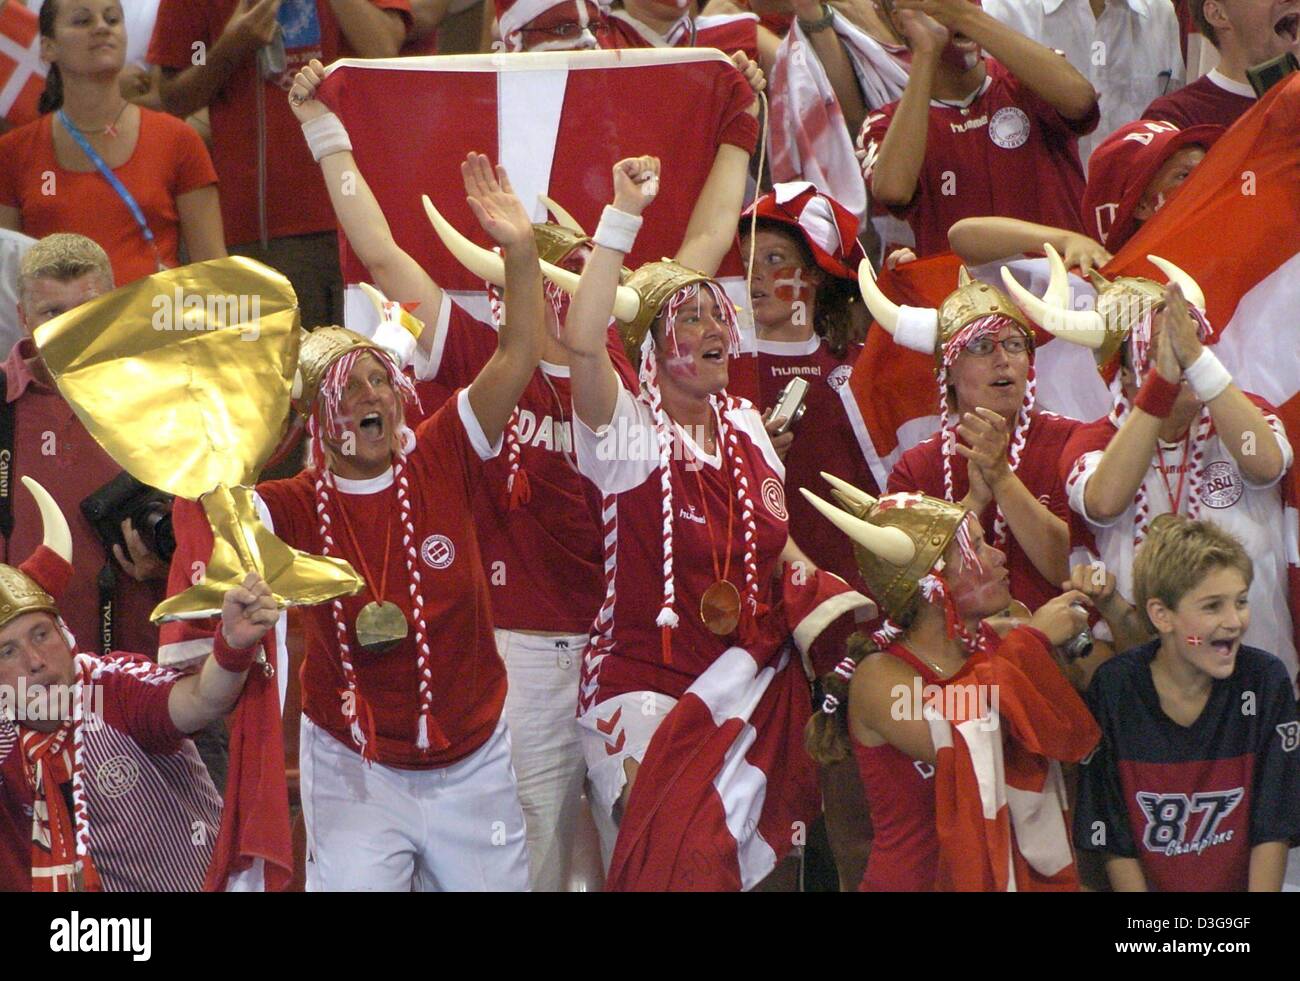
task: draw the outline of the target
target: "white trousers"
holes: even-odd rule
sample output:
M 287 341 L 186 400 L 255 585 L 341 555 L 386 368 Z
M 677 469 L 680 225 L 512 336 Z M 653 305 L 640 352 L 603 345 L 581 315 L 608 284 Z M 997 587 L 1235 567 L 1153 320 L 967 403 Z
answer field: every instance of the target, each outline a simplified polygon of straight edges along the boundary
M 303 716 L 300 729 L 301 798 L 307 833 L 306 889 L 312 891 L 527 891 L 528 875 L 524 822 L 510 761 L 510 739 L 504 717 L 486 743 L 465 759 L 436 770 L 402 770 L 378 764 L 368 765 L 361 756 Z
M 588 772 L 589 792 L 594 820 L 600 840 L 603 868 L 607 873 L 617 837 L 619 816 L 614 813 L 626 782 L 625 762 L 630 759 L 640 764 L 659 725 L 678 701 L 658 692 L 637 691 L 621 694 L 604 700 L 589 709 L 579 720 L 582 747 Z
M 569 887 L 578 829 L 582 820 L 582 794 L 586 770 L 575 716 L 578 696 L 580 662 L 587 639 L 585 635 L 540 635 L 497 629 L 495 633 L 497 648 L 506 666 L 508 682 L 505 711 L 511 734 L 512 759 L 526 824 L 532 890 L 537 891 L 566 891 Z

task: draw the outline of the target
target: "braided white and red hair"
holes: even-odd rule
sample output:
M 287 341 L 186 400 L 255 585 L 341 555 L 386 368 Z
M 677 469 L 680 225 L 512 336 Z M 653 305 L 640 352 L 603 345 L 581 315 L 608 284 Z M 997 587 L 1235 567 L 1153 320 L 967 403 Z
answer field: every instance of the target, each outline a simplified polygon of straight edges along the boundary
M 675 434 L 663 407 L 658 381 L 659 366 L 652 335 L 648 333 L 643 346 L 639 375 L 642 387 L 651 410 L 659 455 L 663 548 L 663 596 L 656 624 L 661 628 L 662 652 L 665 663 L 671 662 L 671 631 L 680 624 L 676 608 L 673 544 L 673 500 L 672 464 Z M 745 581 L 742 590 L 742 616 L 758 614 L 757 598 L 760 586 L 757 574 L 756 541 L 757 533 L 752 496 L 736 433 L 725 421 L 726 411 L 740 404 L 724 392 L 709 399 L 718 427 L 718 444 L 727 465 L 741 505 L 745 547 L 744 558 Z M 720 317 L 727 331 L 727 357 L 739 353 L 740 340 L 735 310 L 729 299 L 715 282 L 689 284 L 672 295 L 662 307 L 662 346 L 675 358 L 680 356 L 675 333 L 677 315 L 690 300 L 699 300 L 701 288 L 707 290 L 714 300 Z
M 1213 420 L 1208 405 L 1202 405 L 1182 463 L 1188 474 L 1188 494 L 1187 515 L 1192 521 L 1199 518 L 1202 505 L 1201 496 L 1205 450 Z M 1128 339 L 1128 360 L 1136 385 L 1154 368 L 1154 345 L 1152 338 L 1155 308 L 1148 306 L 1131 330 Z M 1140 483 L 1134 499 L 1134 547 L 1140 546 L 1147 536 L 1153 515 L 1144 480 Z M 1121 373 L 1117 371 L 1110 384 L 1113 405 L 1108 417 L 1118 431 L 1132 408 L 1131 400 L 1124 394 Z M 1189 304 L 1188 311 L 1197 324 L 1198 334 L 1202 341 L 1211 336 L 1212 330 L 1204 315 Z M 1170 508 L 1181 508 L 1181 501 L 1170 501 Z
M 404 403 L 420 405 L 412 383 L 383 353 L 366 348 L 350 351 L 331 364 L 322 382 L 317 407 L 308 422 L 312 465 L 315 470 L 314 487 L 323 555 L 342 555 L 333 537 L 329 497 L 337 488 L 332 470 L 327 465 L 321 428 L 332 441 L 342 437 L 341 404 L 348 377 L 359 356 L 369 353 L 375 354 Z M 429 750 L 435 739 L 444 747 L 447 742 L 432 714 L 432 657 L 428 636 L 405 456 L 414 448 L 414 435 L 404 423 L 400 426 L 398 445 L 394 450 L 393 479 L 398 505 L 411 608 L 409 618 L 414 630 L 420 707 L 416 736 L 417 749 Z M 341 597 L 331 603 L 343 674 L 349 697 L 345 704 L 350 713 L 350 734 L 358 750 L 368 759 L 373 759 L 374 749 L 362 723 L 364 703 L 358 690 L 348 628 L 344 619 Z M 388 597 L 376 597 L 381 603 Z
M 952 459 L 956 452 L 958 419 L 948 404 L 948 372 L 955 359 L 970 342 L 982 337 L 995 336 L 1006 326 L 1019 327 L 1014 320 L 1001 314 L 993 314 L 972 321 L 955 334 L 945 346 L 938 378 L 939 398 L 940 434 L 945 500 L 955 502 L 952 468 Z M 1024 398 L 1018 411 L 1015 426 L 1009 442 L 1008 455 L 1009 465 L 1012 473 L 1017 472 L 1026 440 L 1032 411 L 1036 399 L 1036 376 L 1032 359 L 1029 365 Z M 995 516 L 991 542 L 995 547 L 1002 548 L 1006 538 L 1006 522 L 1000 507 L 995 501 Z

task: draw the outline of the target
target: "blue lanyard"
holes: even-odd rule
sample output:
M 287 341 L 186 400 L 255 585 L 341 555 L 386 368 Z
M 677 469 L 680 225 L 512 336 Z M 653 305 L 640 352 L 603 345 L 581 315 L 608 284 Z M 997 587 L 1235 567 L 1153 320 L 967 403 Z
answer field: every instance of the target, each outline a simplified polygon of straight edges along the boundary
M 59 121 L 130 210 L 144 238 L 153 249 L 158 267 L 160 271 L 166 268 L 161 259 L 152 230 L 149 226 L 142 210 L 127 188 L 93 147 L 82 132 L 71 123 L 64 111 L 60 109 L 57 114 Z

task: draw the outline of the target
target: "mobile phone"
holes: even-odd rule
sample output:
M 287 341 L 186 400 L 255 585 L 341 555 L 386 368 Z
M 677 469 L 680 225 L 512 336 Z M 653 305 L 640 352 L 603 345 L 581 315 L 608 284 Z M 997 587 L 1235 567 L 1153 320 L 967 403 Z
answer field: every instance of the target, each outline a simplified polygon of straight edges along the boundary
M 771 436 L 781 436 L 800 420 L 806 408 L 805 399 L 810 385 L 805 379 L 797 377 L 791 379 L 784 388 L 773 407 L 768 424 L 776 423 L 776 430 L 769 430 Z

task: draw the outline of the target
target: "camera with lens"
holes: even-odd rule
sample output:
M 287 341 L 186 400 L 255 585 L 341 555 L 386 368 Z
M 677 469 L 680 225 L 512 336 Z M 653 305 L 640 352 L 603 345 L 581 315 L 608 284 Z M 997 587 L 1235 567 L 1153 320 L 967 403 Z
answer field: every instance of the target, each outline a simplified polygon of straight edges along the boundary
M 144 484 L 125 471 L 84 499 L 81 504 L 82 513 L 94 528 L 110 553 L 114 545 L 121 545 L 124 553 L 130 555 L 120 526 L 128 518 L 147 547 L 164 562 L 169 562 L 176 548 L 171 511 L 173 496 Z
M 1085 625 L 1084 629 L 1064 643 L 1059 648 L 1067 660 L 1071 662 L 1086 657 L 1092 653 L 1094 641 L 1090 627 Z M 1075 609 L 1086 610 L 1081 604 L 1072 604 Z

